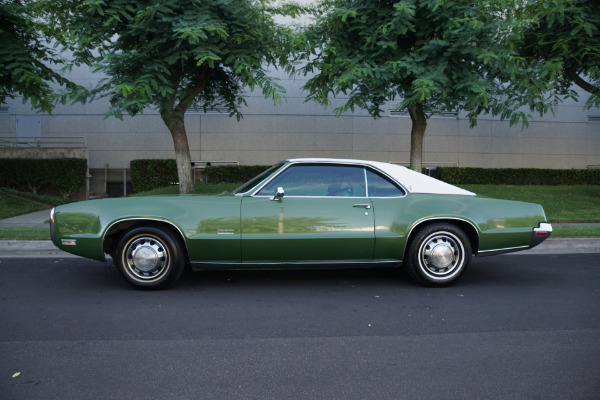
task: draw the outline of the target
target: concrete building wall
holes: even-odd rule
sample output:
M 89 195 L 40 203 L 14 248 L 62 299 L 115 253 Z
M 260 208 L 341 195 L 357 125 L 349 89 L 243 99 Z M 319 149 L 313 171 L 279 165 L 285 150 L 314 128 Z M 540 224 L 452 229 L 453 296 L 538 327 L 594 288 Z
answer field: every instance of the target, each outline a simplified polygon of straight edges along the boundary
M 409 116 L 391 116 L 389 111 L 394 105 L 388 104 L 381 119 L 374 119 L 361 110 L 336 117 L 332 110 L 343 103 L 343 99 L 333 101 L 332 106 L 326 109 L 315 103 L 304 103 L 305 95 L 301 90 L 304 79 L 290 80 L 281 78 L 281 82 L 288 92 L 281 105 L 276 105 L 270 100 L 265 100 L 260 93 L 250 93 L 247 99 L 248 106 L 243 109 L 244 118 L 239 121 L 225 114 L 188 113 L 185 119 L 192 161 L 233 161 L 242 164 L 268 164 L 291 157 L 332 157 L 359 158 L 409 164 L 411 122 Z M 600 123 L 589 122 L 600 115 L 599 109 L 585 110 L 586 92 L 581 92 L 580 102 L 568 101 L 559 105 L 556 115 L 534 116 L 534 121 L 525 129 L 490 116 L 481 116 L 476 127 L 470 128 L 468 119 L 461 115 L 451 118 L 434 116 L 429 119 L 424 142 L 424 163 L 477 167 L 586 168 L 600 165 Z M 51 115 L 42 115 L 42 138 L 84 137 L 89 153 L 89 166 L 94 171 L 118 171 L 129 168 L 130 160 L 142 158 L 174 158 L 172 138 L 157 112 L 150 110 L 136 117 L 104 118 L 109 105 L 106 99 L 83 105 L 59 105 Z M 0 116 L 0 137 L 16 137 L 17 116 L 35 114 L 27 105 L 16 99 L 6 104 Z M 74 77 L 90 88 L 98 78 L 83 70 L 74 71 Z

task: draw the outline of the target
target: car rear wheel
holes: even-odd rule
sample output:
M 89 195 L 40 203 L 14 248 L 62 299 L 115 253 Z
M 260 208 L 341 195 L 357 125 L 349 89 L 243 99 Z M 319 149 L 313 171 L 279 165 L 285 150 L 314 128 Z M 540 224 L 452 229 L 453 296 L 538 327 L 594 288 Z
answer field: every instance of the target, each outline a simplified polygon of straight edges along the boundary
M 454 225 L 438 223 L 426 226 L 417 232 L 409 246 L 405 261 L 407 270 L 413 279 L 427 286 L 436 287 L 452 285 L 464 274 L 471 260 L 472 250 L 470 241 L 462 230 Z
M 151 227 L 138 227 L 123 234 L 118 243 L 113 256 L 114 263 L 122 277 L 129 283 L 138 288 L 147 289 L 162 289 L 173 283 L 180 277 L 185 265 L 181 247 L 178 240 L 169 231 Z

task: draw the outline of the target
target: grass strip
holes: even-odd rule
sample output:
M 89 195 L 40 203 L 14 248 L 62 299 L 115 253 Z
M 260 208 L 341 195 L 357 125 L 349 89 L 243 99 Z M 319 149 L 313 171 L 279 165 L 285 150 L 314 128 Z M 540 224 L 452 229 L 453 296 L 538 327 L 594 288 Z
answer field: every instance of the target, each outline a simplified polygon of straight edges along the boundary
M 600 222 L 600 186 L 596 185 L 550 186 L 531 185 L 527 186 L 501 185 L 461 185 L 459 186 L 480 195 L 501 199 L 513 200 L 537 203 L 542 205 L 550 222 Z
M 557 227 L 553 227 L 553 231 L 551 237 L 552 238 L 562 237 L 565 238 L 590 237 L 600 237 L 600 227 L 596 226 L 559 226 Z
M 50 232 L 49 227 L 0 227 L 0 240 L 50 240 Z

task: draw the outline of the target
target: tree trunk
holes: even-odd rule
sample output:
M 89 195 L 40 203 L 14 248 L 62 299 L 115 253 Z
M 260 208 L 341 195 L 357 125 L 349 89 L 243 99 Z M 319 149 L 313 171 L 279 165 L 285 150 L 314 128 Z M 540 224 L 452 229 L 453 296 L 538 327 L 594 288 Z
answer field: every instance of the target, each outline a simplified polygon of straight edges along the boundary
M 187 135 L 183 119 L 181 120 L 177 119 L 170 127 L 170 132 L 172 136 L 174 145 L 179 181 L 179 194 L 191 194 L 195 193 L 192 170 L 191 159 Z
M 422 172 L 422 164 L 423 140 L 427 123 L 422 104 L 418 103 L 414 108 L 409 110 L 412 123 L 411 136 L 410 170 L 411 169 L 420 173 Z

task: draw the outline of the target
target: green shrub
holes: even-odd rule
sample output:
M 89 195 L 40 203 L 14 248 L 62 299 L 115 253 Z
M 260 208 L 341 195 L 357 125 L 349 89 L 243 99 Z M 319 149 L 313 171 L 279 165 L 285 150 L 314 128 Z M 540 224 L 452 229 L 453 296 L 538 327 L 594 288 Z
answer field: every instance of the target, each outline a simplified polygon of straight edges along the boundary
M 444 167 L 438 167 L 435 172 L 434 176 L 441 180 L 451 184 L 497 184 L 520 185 L 600 185 L 600 170 L 596 169 L 541 169 L 519 168 L 499 168 L 495 169 L 489 168 Z
M 174 159 L 139 159 L 130 161 L 130 167 L 131 179 L 134 193 L 143 192 L 174 184 L 179 181 L 176 162 Z
M 87 160 L 80 158 L 29 159 L 25 158 L 18 158 L 16 159 L 0 159 L 0 186 L 25 192 L 37 193 L 41 190 L 54 190 L 61 194 L 62 198 L 67 198 L 76 192 L 85 182 L 87 171 Z
M 246 182 L 258 175 L 264 171 L 271 167 L 271 165 L 223 165 L 219 166 L 206 166 L 206 182 L 211 184 L 218 183 L 225 183 Z

